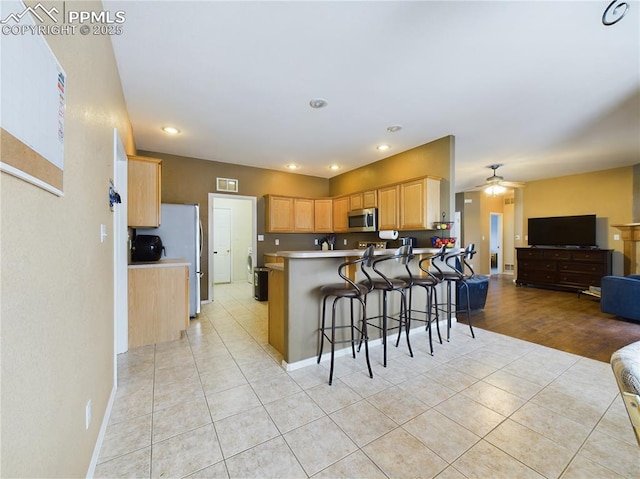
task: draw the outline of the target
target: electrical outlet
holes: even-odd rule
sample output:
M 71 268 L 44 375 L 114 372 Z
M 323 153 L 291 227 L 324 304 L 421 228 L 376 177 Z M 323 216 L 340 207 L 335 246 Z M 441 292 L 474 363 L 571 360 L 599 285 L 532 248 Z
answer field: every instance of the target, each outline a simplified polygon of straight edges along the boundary
M 347 239 L 344 239 L 343 242 L 343 243 L 346 247 L 347 243 Z
M 257 241 L 264 241 L 264 235 L 258 235 L 257 237 Z
M 92 403 L 90 399 L 86 404 L 85 411 L 85 427 L 88 431 L 91 422 L 92 416 Z
M 280 244 L 279 239 L 275 239 L 275 244 L 276 246 Z
M 318 239 L 314 239 L 314 244 L 316 247 L 319 243 L 318 244 Z
M 613 237 L 613 239 L 617 241 L 618 240 L 620 240 L 620 235 L 618 234 L 614 234 Z

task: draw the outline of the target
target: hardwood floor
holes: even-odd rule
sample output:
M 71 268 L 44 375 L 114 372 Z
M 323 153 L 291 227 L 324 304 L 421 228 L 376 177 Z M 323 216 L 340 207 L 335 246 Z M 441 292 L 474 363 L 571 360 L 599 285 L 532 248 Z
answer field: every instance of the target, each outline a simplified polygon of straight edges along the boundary
M 599 302 L 593 298 L 575 293 L 540 289 L 526 286 L 518 287 L 513 283 L 514 275 L 491 275 L 485 309 L 471 313 L 474 327 L 488 330 L 604 362 L 609 362 L 612 353 L 623 346 L 640 340 L 640 323 L 621 319 L 601 312 Z M 461 322 L 466 323 L 466 314 L 459 314 Z

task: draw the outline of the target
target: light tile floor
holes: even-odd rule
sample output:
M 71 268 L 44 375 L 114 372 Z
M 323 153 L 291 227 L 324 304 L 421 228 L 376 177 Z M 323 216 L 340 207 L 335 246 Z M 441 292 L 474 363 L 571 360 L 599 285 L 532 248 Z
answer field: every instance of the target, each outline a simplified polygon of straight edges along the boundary
M 433 358 L 427 354 L 426 334 L 420 328 L 411 334 L 415 357 L 411 359 L 402 343 L 398 349 L 390 347 L 388 368 L 382 368 L 380 347 L 371 348 L 374 378 L 367 377 L 364 356 L 338 358 L 333 386 L 328 386 L 328 364 L 313 365 L 287 373 L 279 365 L 282 357 L 267 343 L 267 304 L 254 301 L 248 283 L 216 287 L 216 302 L 207 304 L 181 340 L 132 350 L 118 357 L 119 387 L 95 473 L 95 477 L 289 478 L 511 478 L 640 478 L 640 454 L 608 364 L 478 329 L 473 340 L 466 325 L 455 324 L 450 343 L 436 344 Z

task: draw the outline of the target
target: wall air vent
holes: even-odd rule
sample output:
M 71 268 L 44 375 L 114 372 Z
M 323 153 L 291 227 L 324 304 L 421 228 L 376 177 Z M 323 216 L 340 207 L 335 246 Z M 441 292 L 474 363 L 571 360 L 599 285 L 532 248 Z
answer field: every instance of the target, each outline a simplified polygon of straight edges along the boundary
M 515 203 L 515 199 L 512 197 L 508 198 L 505 198 L 504 203 L 506 205 L 513 204 Z
M 231 192 L 238 193 L 238 183 L 239 183 L 237 179 L 223 178 L 216 178 L 216 191 Z
M 505 264 L 504 267 L 504 271 L 514 271 L 514 265 L 512 264 Z

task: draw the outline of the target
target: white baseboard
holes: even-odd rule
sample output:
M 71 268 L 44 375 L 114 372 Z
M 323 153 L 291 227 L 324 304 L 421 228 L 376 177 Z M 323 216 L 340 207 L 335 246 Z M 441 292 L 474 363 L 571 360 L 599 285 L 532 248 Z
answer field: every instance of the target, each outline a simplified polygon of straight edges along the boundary
M 89 478 L 94 478 L 95 470 L 108 425 L 115 400 L 117 385 L 114 384 L 110 396 L 97 439 L 96 442 L 86 477 Z

